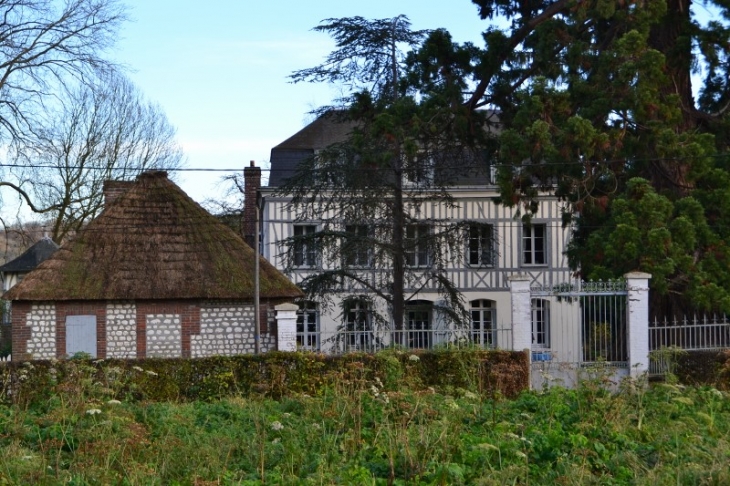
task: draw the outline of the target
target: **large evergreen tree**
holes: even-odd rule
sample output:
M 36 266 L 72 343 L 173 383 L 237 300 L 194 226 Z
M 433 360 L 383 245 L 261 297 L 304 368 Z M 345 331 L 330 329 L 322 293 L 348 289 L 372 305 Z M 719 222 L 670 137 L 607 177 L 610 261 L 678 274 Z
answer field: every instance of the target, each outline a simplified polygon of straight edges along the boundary
M 400 180 L 403 163 L 429 145 L 430 133 L 440 135 L 434 145 L 441 151 L 488 148 L 484 116 L 490 109 L 499 113 L 500 132 L 496 154 L 500 167 L 498 181 L 502 204 L 518 207 L 526 220 L 536 211 L 539 193 L 549 190 L 565 202 L 565 220 L 576 228 L 569 254 L 572 264 L 587 278 L 616 278 L 629 270 L 651 272 L 654 312 L 686 310 L 695 305 L 708 310 L 730 311 L 730 207 L 730 155 L 730 3 L 725 0 L 473 0 L 482 18 L 490 22 L 483 33 L 483 45 L 453 43 L 445 30 L 434 30 L 400 45 L 412 46 L 403 69 L 387 71 L 394 50 L 377 50 L 388 62 L 368 64 L 392 75 L 376 89 L 359 84 L 346 101 L 358 126 L 351 141 L 330 159 L 332 164 L 346 153 L 353 163 L 388 166 L 393 175 L 377 179 L 381 185 Z M 331 63 L 320 70 L 299 72 L 302 78 L 337 81 L 336 77 L 355 72 Z M 338 35 L 339 48 L 356 38 L 345 19 L 328 23 L 321 29 Z M 396 218 L 390 224 L 394 246 L 403 247 L 407 243 L 399 232 L 409 221 Z M 333 61 L 358 59 L 362 46 Z M 370 186 L 360 185 L 358 194 L 379 194 Z M 326 156 L 308 169 L 325 170 Z M 394 315 L 399 316 L 398 303 L 393 303 Z M 408 214 L 395 208 L 389 214 Z M 448 190 L 439 193 L 447 202 Z M 398 251 L 390 258 L 399 263 Z
M 511 24 L 507 31 L 492 26 L 484 32 L 485 42 L 473 81 L 475 88 L 464 100 L 469 107 L 489 106 L 499 109 L 505 129 L 500 139 L 500 187 L 504 204 L 522 204 L 528 215 L 535 206 L 535 196 L 541 188 L 556 188 L 556 193 L 566 201 L 566 216 L 577 216 L 577 228 L 570 255 L 573 263 L 588 278 L 616 277 L 631 269 L 652 272 L 654 312 L 697 305 L 707 309 L 730 311 L 730 249 L 728 245 L 730 222 L 726 208 L 729 185 L 730 105 L 730 3 L 724 0 L 697 2 L 687 0 L 567 0 L 548 1 L 474 0 L 483 19 L 506 18 Z
M 316 29 L 328 33 L 337 41 L 337 48 L 322 65 L 293 73 L 294 81 L 325 81 L 345 84 L 352 90 L 339 107 L 326 107 L 319 113 L 352 128 L 350 136 L 300 164 L 296 173 L 279 192 L 290 196 L 299 221 L 321 221 L 320 230 L 315 233 L 295 235 L 286 242 L 289 266 L 295 266 L 297 250 L 303 247 L 318 249 L 326 266 L 300 283 L 311 299 L 326 303 L 336 294 L 346 302 L 353 298 L 385 301 L 390 315 L 378 315 L 378 322 L 393 322 L 396 329 L 403 329 L 405 303 L 423 288 L 436 288 L 444 298 L 440 309 L 444 315 L 460 321 L 465 315 L 461 297 L 444 271 L 451 258 L 450 248 L 466 236 L 464 227 L 444 219 L 423 217 L 422 210 L 428 203 L 452 204 L 448 187 L 456 178 L 465 176 L 462 166 L 474 157 L 486 137 L 484 130 L 472 131 L 471 119 L 478 115 L 484 124 L 485 113 L 477 114 L 467 108 L 460 110 L 465 79 L 459 72 L 447 83 L 434 83 L 429 90 L 418 90 L 413 81 L 425 77 L 415 71 L 407 76 L 408 67 L 415 62 L 415 49 L 427 35 L 448 46 L 448 52 L 459 51 L 444 31 L 431 33 L 412 31 L 406 17 L 369 21 L 359 17 L 327 20 Z

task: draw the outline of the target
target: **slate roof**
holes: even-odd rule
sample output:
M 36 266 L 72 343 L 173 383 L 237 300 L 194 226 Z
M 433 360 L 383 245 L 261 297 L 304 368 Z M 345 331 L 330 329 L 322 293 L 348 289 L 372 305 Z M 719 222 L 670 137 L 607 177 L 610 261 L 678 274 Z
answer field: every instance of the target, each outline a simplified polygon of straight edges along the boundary
M 298 164 L 331 145 L 345 141 L 356 125 L 354 121 L 346 117 L 342 112 L 330 111 L 323 114 L 289 138 L 273 148 L 270 155 L 271 169 L 267 187 L 281 187 L 287 179 L 295 175 Z M 445 160 L 450 159 L 440 166 L 443 175 L 449 173 L 448 178 L 456 185 L 483 185 L 490 184 L 489 164 L 487 160 L 490 156 L 486 154 L 470 154 L 466 155 L 462 153 L 455 158 L 446 155 Z M 501 131 L 499 123 L 499 116 L 497 112 L 489 110 L 485 112 L 490 124 L 484 129 L 496 135 Z
M 157 299 L 207 299 L 248 300 L 253 298 L 255 254 L 242 238 L 201 207 L 167 177 L 167 172 L 157 171 L 142 173 L 134 183 L 73 239 L 62 247 L 3 296 L 9 300 L 128 300 Z M 260 256 L 260 294 L 262 299 L 296 298 L 302 295 L 301 291 L 286 277 Z
M 18 257 L 0 266 L 0 271 L 5 273 L 14 272 L 19 273 L 31 271 L 48 258 L 60 247 L 48 237 L 44 237 L 34 244 Z
M 344 141 L 353 129 L 354 123 L 337 114 L 339 112 L 328 112 L 321 115 L 311 123 L 289 138 L 273 148 L 270 156 L 271 168 L 268 187 L 280 187 L 286 179 L 294 175 L 297 165 L 303 160 L 311 156 L 317 151 L 336 143 Z

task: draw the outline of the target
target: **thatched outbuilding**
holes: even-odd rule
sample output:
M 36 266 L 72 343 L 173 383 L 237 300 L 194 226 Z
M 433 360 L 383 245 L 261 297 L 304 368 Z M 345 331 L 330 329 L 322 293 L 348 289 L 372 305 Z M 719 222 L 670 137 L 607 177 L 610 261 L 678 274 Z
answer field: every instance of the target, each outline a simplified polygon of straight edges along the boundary
M 194 357 L 218 354 L 225 355 L 246 353 L 254 351 L 254 283 L 255 253 L 240 237 L 191 199 L 161 171 L 142 173 L 135 182 L 110 184 L 115 199 L 70 242 L 64 245 L 3 296 L 13 303 L 13 359 L 32 359 L 62 357 L 82 350 L 99 357 Z M 273 349 L 276 345 L 270 318 L 275 305 L 294 301 L 302 293 L 291 281 L 260 256 L 261 350 Z

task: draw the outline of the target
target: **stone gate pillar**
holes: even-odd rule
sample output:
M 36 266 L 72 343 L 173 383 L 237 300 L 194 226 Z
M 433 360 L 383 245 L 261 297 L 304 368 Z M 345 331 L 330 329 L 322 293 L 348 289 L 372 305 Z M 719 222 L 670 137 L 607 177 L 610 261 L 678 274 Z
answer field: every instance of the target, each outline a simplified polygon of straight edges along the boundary
M 633 377 L 637 377 L 649 371 L 649 282 L 651 275 L 647 273 L 637 272 L 631 272 L 624 275 L 627 283 L 627 322 L 629 374 Z
M 287 303 L 275 306 L 277 325 L 277 350 L 282 351 L 297 351 L 296 334 L 296 325 L 298 305 L 291 303 Z

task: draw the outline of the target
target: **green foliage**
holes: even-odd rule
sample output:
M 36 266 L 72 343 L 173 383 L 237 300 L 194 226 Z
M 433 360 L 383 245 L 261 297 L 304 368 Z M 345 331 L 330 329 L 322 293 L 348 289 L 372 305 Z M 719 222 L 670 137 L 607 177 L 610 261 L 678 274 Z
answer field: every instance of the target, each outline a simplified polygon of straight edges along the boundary
M 695 197 L 687 197 L 674 201 L 659 193 L 645 179 L 635 178 L 628 182 L 626 192 L 610 204 L 604 226 L 594 230 L 584 239 L 577 239 L 571 243 L 569 253 L 574 262 L 582 262 L 582 270 L 589 279 L 611 279 L 635 269 L 652 274 L 652 288 L 657 296 L 682 295 L 700 309 L 730 311 L 730 276 L 727 271 L 730 260 L 730 249 L 707 219 L 702 203 Z M 592 224 L 593 220 L 589 217 L 578 226 Z
M 263 355 L 218 356 L 196 359 L 91 360 L 81 357 L 60 361 L 11 362 L 0 367 L 0 400 L 26 407 L 43 403 L 63 391 L 75 390 L 80 399 L 88 395 L 97 400 L 152 401 L 181 401 L 214 400 L 229 396 L 254 396 L 280 398 L 299 394 L 318 395 L 328 388 L 343 383 L 352 383 L 365 390 L 376 381 L 387 390 L 396 390 L 405 385 L 416 388 L 429 387 L 436 389 L 460 389 L 514 396 L 528 387 L 527 358 L 522 352 L 449 349 L 415 354 L 391 349 L 377 354 L 354 353 L 341 356 L 331 356 L 315 353 L 270 352 Z
M 388 391 L 378 379 L 363 387 L 366 371 L 361 362 L 353 358 L 339 367 L 342 375 L 315 395 L 293 394 L 279 400 L 235 395 L 210 401 L 170 402 L 107 400 L 98 397 L 94 382 L 83 382 L 95 364 L 70 361 L 79 386 L 59 391 L 52 401 L 27 408 L 0 404 L 0 484 L 526 484 L 726 484 L 730 479 L 726 465 L 730 430 L 730 402 L 725 392 L 709 387 L 683 387 L 669 383 L 652 386 L 627 380 L 618 392 L 609 392 L 589 381 L 573 391 L 555 387 L 542 393 L 524 392 L 512 400 L 493 400 L 471 392 L 439 393 L 432 389 L 403 387 Z

